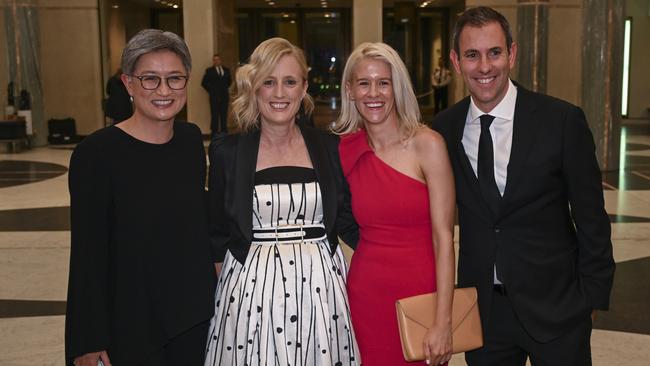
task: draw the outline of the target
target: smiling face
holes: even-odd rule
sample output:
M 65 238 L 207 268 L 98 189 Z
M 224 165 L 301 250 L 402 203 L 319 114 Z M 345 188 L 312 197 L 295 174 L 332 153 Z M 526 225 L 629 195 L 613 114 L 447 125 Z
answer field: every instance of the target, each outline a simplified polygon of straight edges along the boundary
M 467 26 L 461 31 L 459 39 L 459 55 L 453 49 L 450 56 L 456 72 L 462 75 L 466 85 L 477 107 L 486 113 L 492 110 L 504 97 L 508 90 L 509 72 L 514 66 L 517 48 L 514 42 L 509 50 L 507 49 L 506 38 L 503 30 L 497 22 L 491 22 L 481 27 Z
M 132 76 L 122 75 L 122 79 L 126 86 L 129 93 L 133 97 L 134 109 L 134 115 L 138 120 L 156 122 L 171 122 L 184 106 L 187 98 L 186 88 L 176 90 L 169 88 L 165 79 L 174 76 L 189 76 L 179 56 L 169 50 L 162 50 L 142 55 L 137 62 L 133 75 L 138 76 L 157 76 L 163 79 L 155 90 L 147 90 L 142 87 L 141 81 Z
M 377 124 L 389 120 L 397 121 L 397 115 L 395 107 L 395 101 L 391 69 L 388 63 L 374 58 L 364 58 L 358 62 L 352 74 L 352 79 L 345 84 L 348 91 L 348 98 L 353 101 L 357 110 L 363 119 L 365 123 Z
M 300 65 L 294 56 L 290 55 L 286 55 L 281 57 L 271 74 L 262 81 L 262 84 L 256 92 L 257 103 L 262 125 L 267 124 L 287 124 L 293 122 L 298 111 L 303 98 L 306 94 L 307 84 L 303 77 Z

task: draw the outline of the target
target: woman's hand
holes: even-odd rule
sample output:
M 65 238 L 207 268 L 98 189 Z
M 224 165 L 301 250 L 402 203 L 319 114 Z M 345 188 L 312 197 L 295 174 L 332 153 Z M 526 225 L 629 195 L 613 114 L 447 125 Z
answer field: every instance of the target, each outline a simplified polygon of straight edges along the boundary
M 99 352 L 88 353 L 74 359 L 73 365 L 78 366 L 98 366 L 100 359 L 105 366 L 111 366 L 110 360 L 106 351 L 101 351 Z
M 450 325 L 444 326 L 435 325 L 429 328 L 425 336 L 423 344 L 427 364 L 432 365 L 441 365 L 449 361 L 452 355 L 452 333 Z

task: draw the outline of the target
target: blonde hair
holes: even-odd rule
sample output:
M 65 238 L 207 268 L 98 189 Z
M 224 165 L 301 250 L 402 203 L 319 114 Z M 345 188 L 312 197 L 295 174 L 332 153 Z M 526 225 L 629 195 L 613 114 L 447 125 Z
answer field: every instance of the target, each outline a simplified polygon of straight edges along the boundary
M 373 43 L 366 42 L 358 46 L 349 57 L 344 69 L 341 88 L 341 112 L 333 128 L 334 133 L 343 135 L 354 132 L 363 127 L 363 121 L 354 103 L 349 97 L 347 84 L 352 83 L 356 66 L 362 59 L 373 59 L 382 61 L 388 64 L 391 70 L 393 91 L 400 133 L 403 142 L 414 136 L 418 129 L 423 126 L 420 121 L 421 117 L 419 107 L 412 86 L 408 72 L 405 65 L 395 50 L 386 44 L 381 42 Z
M 262 85 L 263 81 L 271 74 L 281 58 L 286 55 L 290 55 L 294 57 L 300 66 L 303 80 L 307 81 L 308 68 L 303 51 L 283 38 L 271 38 L 259 44 L 250 56 L 249 63 L 240 67 L 236 72 L 235 97 L 232 104 L 235 120 L 241 131 L 246 133 L 259 127 L 259 113 L 256 92 Z M 306 115 L 310 115 L 314 108 L 313 99 L 306 93 L 302 103 Z

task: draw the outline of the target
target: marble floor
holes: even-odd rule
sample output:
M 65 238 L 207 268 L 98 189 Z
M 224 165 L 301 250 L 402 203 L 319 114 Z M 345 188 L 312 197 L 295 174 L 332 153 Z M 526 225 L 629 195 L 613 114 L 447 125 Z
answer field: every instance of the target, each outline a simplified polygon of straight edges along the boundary
M 63 330 L 69 254 L 69 198 L 67 190 L 67 168 L 72 146 L 60 146 L 34 149 L 16 154 L 0 154 L 0 366 L 45 365 L 63 365 Z M 650 129 L 638 126 L 623 128 L 624 151 L 622 161 L 626 169 L 602 174 L 606 205 L 613 227 L 614 254 L 617 266 L 610 311 L 598 314 L 592 338 L 593 364 L 597 366 L 612 365 L 650 365 Z M 464 365 L 463 357 L 455 356 L 450 365 Z

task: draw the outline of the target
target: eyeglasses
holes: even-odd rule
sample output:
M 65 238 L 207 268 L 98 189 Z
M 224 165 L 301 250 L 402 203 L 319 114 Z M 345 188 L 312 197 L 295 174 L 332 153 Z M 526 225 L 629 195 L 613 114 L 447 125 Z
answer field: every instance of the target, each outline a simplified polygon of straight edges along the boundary
M 156 75 L 129 75 L 140 80 L 141 86 L 146 90 L 153 90 L 157 89 L 160 85 L 163 78 L 166 82 L 167 86 L 171 89 L 176 90 L 181 90 L 185 88 L 188 80 L 188 76 L 180 75 L 175 75 L 164 78 Z

